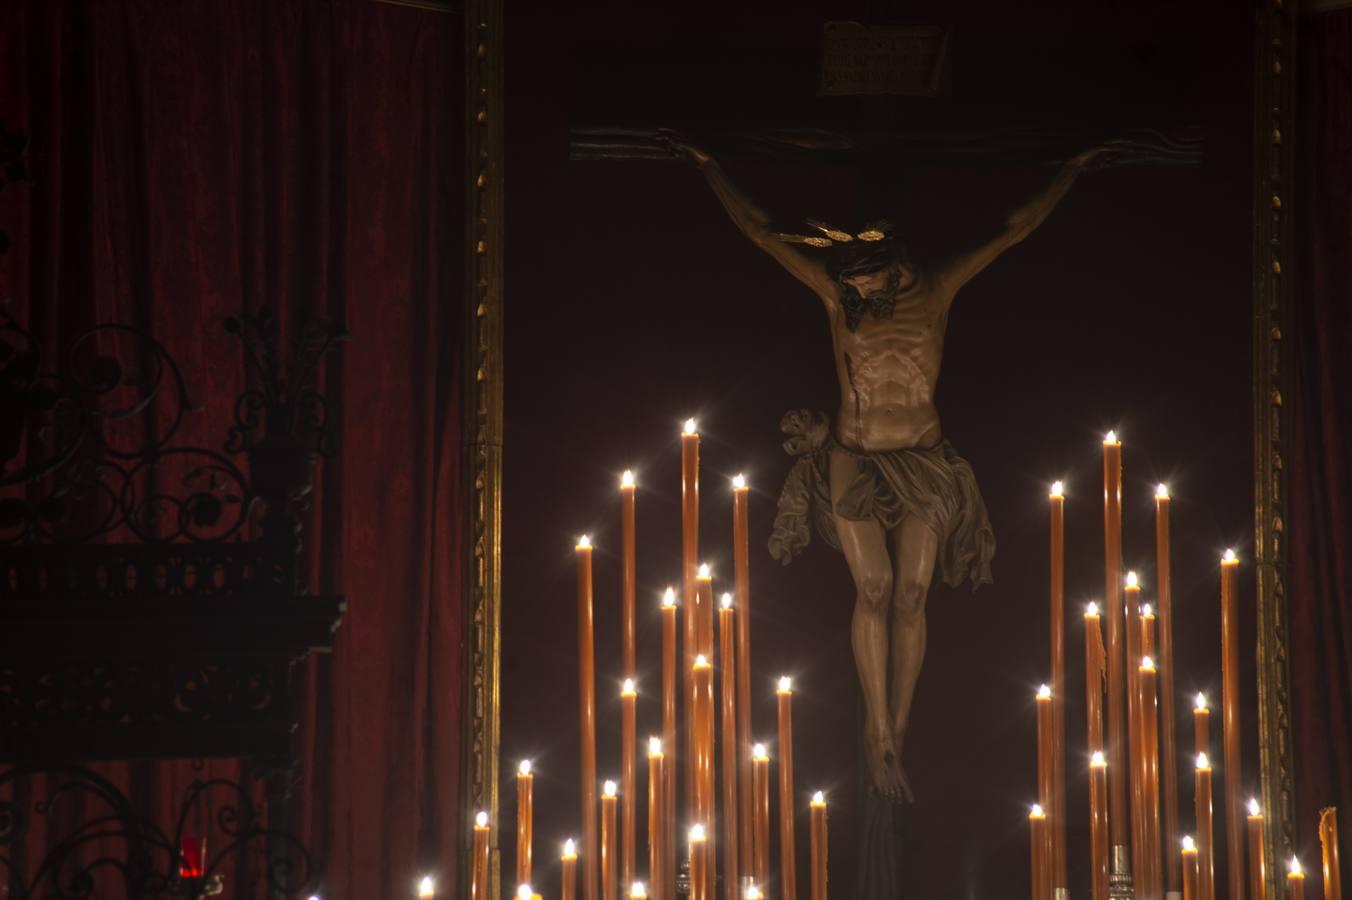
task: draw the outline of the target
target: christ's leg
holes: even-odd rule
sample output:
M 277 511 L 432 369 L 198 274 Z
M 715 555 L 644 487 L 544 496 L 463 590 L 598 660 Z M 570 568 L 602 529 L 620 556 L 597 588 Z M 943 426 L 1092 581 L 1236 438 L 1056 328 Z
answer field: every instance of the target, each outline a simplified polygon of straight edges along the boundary
M 914 691 L 924 659 L 927 637 L 925 611 L 926 596 L 931 582 L 939 540 L 934 532 L 918 518 L 910 516 L 891 534 L 894 569 L 892 607 L 890 710 L 892 732 L 898 752 L 902 748 L 907 729 Z M 903 793 L 910 799 L 910 786 L 902 770 Z
M 895 800 L 901 799 L 901 773 L 887 698 L 888 613 L 893 591 L 893 569 L 883 528 L 875 520 L 855 521 L 836 516 L 835 523 L 845 557 L 855 584 L 856 594 L 852 624 L 852 645 L 866 709 L 866 738 L 868 760 L 874 785 L 882 796 Z M 832 505 L 857 472 L 855 459 L 844 453 L 832 452 L 830 467 Z

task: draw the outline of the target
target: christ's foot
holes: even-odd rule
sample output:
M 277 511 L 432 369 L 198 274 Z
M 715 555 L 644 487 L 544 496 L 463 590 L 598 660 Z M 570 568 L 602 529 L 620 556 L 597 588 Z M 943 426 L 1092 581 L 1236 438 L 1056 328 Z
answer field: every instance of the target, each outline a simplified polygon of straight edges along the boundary
M 901 768 L 898 749 L 891 735 L 885 732 L 880 734 L 866 734 L 866 745 L 868 761 L 875 790 L 884 798 L 894 803 L 909 802 L 912 798 L 909 784 Z

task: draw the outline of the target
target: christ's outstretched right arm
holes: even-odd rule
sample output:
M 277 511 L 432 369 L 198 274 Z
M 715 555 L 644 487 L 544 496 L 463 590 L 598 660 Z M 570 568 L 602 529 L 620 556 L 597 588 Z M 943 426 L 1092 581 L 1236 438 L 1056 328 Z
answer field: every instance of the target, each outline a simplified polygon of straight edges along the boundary
M 795 246 L 775 237 L 770 228 L 770 217 L 736 187 L 716 161 L 700 149 L 679 141 L 673 141 L 674 145 L 683 152 L 700 168 L 713 191 L 738 229 L 795 277 L 818 294 L 829 307 L 835 304 L 837 292 L 823 262 L 804 253 Z

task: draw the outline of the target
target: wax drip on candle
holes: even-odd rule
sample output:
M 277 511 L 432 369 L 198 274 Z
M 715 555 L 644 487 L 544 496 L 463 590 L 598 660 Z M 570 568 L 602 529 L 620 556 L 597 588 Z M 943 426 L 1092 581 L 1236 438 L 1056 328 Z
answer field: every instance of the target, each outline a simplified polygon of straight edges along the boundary
M 621 488 L 634 488 L 636 485 L 634 473 L 630 469 L 623 472 L 621 479 Z
M 1126 587 L 1131 588 L 1139 588 L 1140 585 L 1137 573 L 1133 571 L 1129 571 L 1126 575 L 1125 582 Z
M 1289 874 L 1295 876 L 1302 876 L 1303 878 L 1304 872 L 1303 868 L 1297 857 L 1293 856 L 1288 865 Z
M 683 430 L 683 434 L 688 435 L 697 435 L 697 424 L 695 418 L 689 418 L 684 423 Z
M 475 817 L 475 823 L 477 827 L 482 828 L 488 827 L 489 819 L 489 814 L 485 811 L 479 811 Z
M 1186 852 L 1196 852 L 1196 845 L 1192 836 L 1184 836 L 1181 841 L 1182 845 L 1182 849 Z
M 722 609 L 731 609 L 733 605 L 733 595 L 730 593 L 725 593 L 721 595 L 720 601 Z
M 1155 497 L 1158 500 L 1170 500 L 1170 494 L 1167 485 L 1161 483 L 1156 486 Z
M 737 474 L 732 480 L 732 485 L 734 490 L 744 490 L 748 488 L 746 477 L 742 474 Z
M 1194 708 L 1196 712 L 1208 712 L 1208 705 L 1206 695 L 1200 692 L 1195 696 L 1195 704 Z
M 1198 753 L 1196 759 L 1196 769 L 1200 771 L 1207 771 L 1211 768 L 1208 756 L 1205 752 L 1201 753 Z
M 792 679 L 788 676 L 781 676 L 778 680 L 777 692 L 781 694 L 787 694 L 792 692 Z
M 1049 495 L 1051 499 L 1059 499 L 1063 497 L 1064 486 L 1062 481 L 1059 480 L 1052 483 Z
M 429 875 L 422 877 L 418 884 L 418 898 L 435 898 L 435 880 Z
M 699 565 L 697 576 L 699 580 L 711 580 L 711 569 L 708 563 L 704 563 Z
M 621 697 L 632 697 L 637 695 L 634 679 L 630 678 L 625 678 L 622 684 Z
M 607 798 L 614 798 L 617 794 L 617 784 L 612 780 L 606 780 L 603 784 L 603 796 Z
M 1261 816 L 1262 812 L 1259 802 L 1256 798 L 1250 798 L 1248 802 L 1248 811 L 1250 816 L 1255 817 Z
M 819 790 L 812 795 L 811 801 L 811 805 L 817 807 L 823 807 L 826 805 L 824 792 Z
M 667 587 L 664 592 L 662 598 L 662 607 L 672 607 L 676 606 L 676 593 L 673 587 Z
M 1086 605 L 1085 612 L 1085 616 L 1098 616 L 1100 613 L 1098 605 L 1096 602 L 1091 602 Z
M 1090 763 L 1091 767 L 1106 767 L 1106 759 L 1104 753 L 1101 751 L 1095 751 L 1091 756 Z
M 575 839 L 569 838 L 564 841 L 561 854 L 561 859 L 568 860 L 572 860 L 577 858 L 576 843 Z
M 1036 699 L 1041 700 L 1049 700 L 1052 696 L 1050 686 L 1046 684 L 1041 684 L 1037 690 L 1036 695 Z
M 524 759 L 519 763 L 518 770 L 518 774 L 522 776 L 527 776 L 531 775 L 532 769 L 532 762 L 528 759 Z
M 1238 560 L 1236 553 L 1233 549 L 1226 549 L 1222 558 L 1222 564 L 1237 564 Z

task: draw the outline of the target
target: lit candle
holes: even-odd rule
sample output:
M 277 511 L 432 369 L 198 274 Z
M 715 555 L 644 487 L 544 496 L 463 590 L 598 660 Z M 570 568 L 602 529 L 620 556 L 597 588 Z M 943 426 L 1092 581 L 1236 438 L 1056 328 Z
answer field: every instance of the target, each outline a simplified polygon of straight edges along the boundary
M 1251 900 L 1265 900 L 1266 893 L 1262 811 L 1257 799 L 1251 798 L 1248 805 L 1247 829 L 1248 837 L 1249 876 Z
M 1043 805 L 1033 803 L 1029 815 L 1032 898 L 1039 900 L 1051 897 L 1049 862 L 1046 857 L 1047 847 L 1047 823 Z
M 690 828 L 688 835 L 689 843 L 689 862 L 690 900 L 713 900 L 709 895 L 708 884 L 709 855 L 706 830 L 703 824 L 696 824 Z
M 692 671 L 693 696 L 692 701 L 694 736 L 695 774 L 693 815 L 697 821 L 712 822 L 714 812 L 714 784 L 712 667 L 708 659 L 701 653 L 695 659 Z
M 1302 867 L 1297 857 L 1292 857 L 1289 864 L 1287 880 L 1287 893 L 1289 900 L 1304 900 L 1305 895 L 1304 886 L 1305 875 Z
M 1157 671 L 1153 659 L 1148 656 L 1141 660 L 1138 669 L 1138 682 L 1140 713 L 1143 734 L 1141 739 L 1143 784 L 1145 803 L 1142 836 L 1144 865 L 1136 884 L 1144 883 L 1139 897 L 1162 897 L 1160 806 L 1158 726 L 1157 687 Z
M 1103 731 L 1103 712 L 1102 705 L 1106 662 L 1102 635 L 1100 611 L 1097 604 L 1090 602 L 1086 607 L 1084 616 L 1085 628 L 1085 687 L 1088 747 L 1091 753 L 1105 750 Z
M 561 900 L 575 900 L 576 894 L 576 865 L 577 861 L 576 842 L 570 838 L 564 842 L 561 857 L 561 889 L 560 894 Z
M 595 673 L 593 607 L 592 548 L 589 537 L 583 536 L 576 545 L 578 566 L 578 650 L 579 692 L 581 816 L 583 827 L 582 861 L 583 865 L 583 895 L 586 900 L 598 900 L 596 773 L 595 699 Z
M 1197 832 L 1199 900 L 1214 900 L 1214 849 L 1212 791 L 1212 770 L 1206 753 L 1199 753 L 1196 760 L 1194 797 Z
M 1124 635 L 1126 658 L 1128 662 L 1125 681 L 1127 714 L 1128 765 L 1130 769 L 1129 788 L 1132 869 L 1133 885 L 1139 890 L 1143 877 L 1148 884 L 1145 825 L 1146 808 L 1144 763 L 1142 742 L 1144 731 L 1140 701 L 1138 665 L 1142 655 L 1139 615 L 1141 586 L 1137 574 L 1132 570 L 1126 574 L 1123 605 L 1125 614 Z
M 182 879 L 193 880 L 204 879 L 206 870 L 206 838 L 203 834 L 196 835 L 185 835 L 180 839 L 179 852 L 179 874 Z
M 1125 874 L 1129 821 L 1127 807 L 1127 759 L 1125 663 L 1123 632 L 1121 514 L 1121 445 L 1115 432 L 1109 431 L 1103 442 L 1104 501 L 1104 603 L 1107 622 L 1107 754 L 1109 766 L 1109 807 L 1113 870 Z
M 723 850 L 725 895 L 728 900 L 737 900 L 741 868 L 739 857 L 738 780 L 738 743 L 735 738 L 737 726 L 736 717 L 735 638 L 734 631 L 733 594 L 724 593 L 721 599 L 719 613 L 719 642 L 721 675 L 722 785 L 724 844 Z
M 1186 836 L 1181 839 L 1182 892 L 1184 900 L 1200 900 L 1199 875 L 1199 867 L 1197 847 L 1192 837 Z
M 1051 680 L 1053 719 L 1052 794 L 1050 807 L 1053 842 L 1052 872 L 1054 889 L 1068 887 L 1066 851 L 1065 802 L 1065 712 L 1063 700 L 1065 689 L 1064 532 L 1064 498 L 1063 483 L 1057 480 L 1051 487 L 1049 498 L 1050 510 L 1050 562 L 1049 593 L 1051 629 Z
M 650 737 L 648 747 L 648 813 L 649 873 L 653 886 L 653 900 L 668 900 L 667 894 L 669 883 L 665 870 L 666 848 L 667 844 L 664 831 L 665 823 L 665 806 L 664 793 L 665 787 L 663 741 L 656 737 Z
M 631 884 L 634 880 L 634 872 L 636 848 L 636 822 L 637 794 L 635 788 L 636 724 L 636 689 L 633 677 L 626 677 L 623 682 L 621 693 L 622 731 L 622 749 L 620 793 L 621 819 L 620 884 Z
M 779 750 L 780 754 L 779 775 L 780 839 L 781 874 L 780 897 L 784 900 L 796 900 L 795 842 L 792 737 L 792 682 L 788 676 L 783 676 L 778 680 L 777 697 Z
M 489 893 L 489 838 L 490 834 L 489 815 L 485 810 L 476 813 L 473 829 L 473 838 L 471 868 L 471 900 L 487 900 Z
M 1322 851 L 1324 893 L 1326 900 L 1338 900 L 1342 899 L 1336 808 L 1330 807 L 1321 810 L 1319 824 L 1319 834 Z
M 529 883 L 522 883 L 518 885 L 516 894 L 517 900 L 532 900 L 533 897 L 537 896 Z
M 740 858 L 744 867 L 749 866 L 752 857 L 751 832 L 751 739 L 750 632 L 749 526 L 748 511 L 749 489 L 746 478 L 740 474 L 733 479 L 733 543 L 735 596 L 739 612 L 737 616 L 737 667 L 736 671 L 738 766 L 740 845 Z
M 682 654 L 683 702 L 688 706 L 691 701 L 691 675 L 694 659 L 698 652 L 695 582 L 697 571 L 698 546 L 699 474 L 699 452 L 700 440 L 694 418 L 685 421 L 681 443 L 682 603 L 684 607 Z M 687 808 L 693 808 L 694 768 L 694 738 L 691 711 L 687 708 L 685 719 L 686 772 L 685 779 Z
M 428 900 L 428 898 L 435 898 L 435 880 L 429 875 L 424 875 L 419 881 L 417 887 L 417 896 L 422 900 Z
M 676 591 L 669 586 L 663 595 L 661 613 L 663 654 L 662 659 L 662 744 L 665 754 L 662 767 L 664 782 L 662 791 L 663 813 L 662 839 L 665 847 L 663 873 L 673 878 L 676 864 L 675 785 L 676 759 L 676 674 L 677 654 Z M 667 900 L 670 885 L 665 881 L 658 884 L 659 900 Z
M 810 900 L 827 900 L 828 862 L 827 808 L 823 792 L 817 791 L 813 796 L 810 803 L 811 819 L 810 825 L 811 857 L 811 885 Z
M 1053 695 L 1049 685 L 1042 684 L 1036 694 L 1037 748 L 1037 777 L 1039 806 L 1044 810 L 1044 815 L 1053 811 L 1054 775 L 1055 732 Z M 1044 896 L 1051 896 L 1054 888 L 1055 872 L 1055 828 L 1052 816 L 1048 814 L 1041 828 L 1044 844 L 1042 852 L 1046 889 Z
M 616 857 L 616 825 L 617 785 L 613 780 L 604 781 L 601 804 L 600 845 L 600 860 L 601 894 L 603 900 L 617 900 Z
M 519 884 L 527 884 L 531 883 L 533 828 L 533 774 L 530 760 L 522 760 L 519 765 L 517 776 L 518 807 L 517 812 L 517 852 L 516 879 Z
M 649 896 L 645 882 L 636 881 L 631 884 L 629 895 L 630 900 L 648 900 Z
M 1095 751 L 1091 757 L 1089 777 L 1091 869 L 1091 900 L 1108 900 L 1109 879 L 1107 801 L 1107 784 L 1106 759 L 1102 751 Z
M 1195 752 L 1199 754 L 1210 754 L 1209 731 L 1209 708 L 1207 699 L 1204 693 L 1199 692 L 1195 697 L 1193 713 L 1194 719 Z
M 770 815 L 769 764 L 768 754 L 763 744 L 753 744 L 752 771 L 753 795 L 752 813 L 753 825 L 753 874 L 756 884 L 766 884 L 769 877 L 769 819 Z
M 1244 900 L 1244 805 L 1241 793 L 1242 772 L 1241 741 L 1239 710 L 1241 701 L 1239 680 L 1240 674 L 1239 623 L 1237 605 L 1237 582 L 1238 560 L 1233 551 L 1226 550 L 1220 568 L 1220 615 L 1222 654 L 1222 719 L 1225 778 L 1225 804 L 1229 893 L 1231 900 Z
M 1178 800 L 1179 796 L 1176 745 L 1174 694 L 1175 689 L 1172 632 L 1173 620 L 1171 586 L 1170 521 L 1170 495 L 1166 485 L 1161 484 L 1156 487 L 1156 574 L 1159 609 L 1158 640 L 1161 764 L 1164 826 L 1163 843 L 1165 850 L 1165 891 L 1170 894 L 1181 892 L 1181 845 Z

